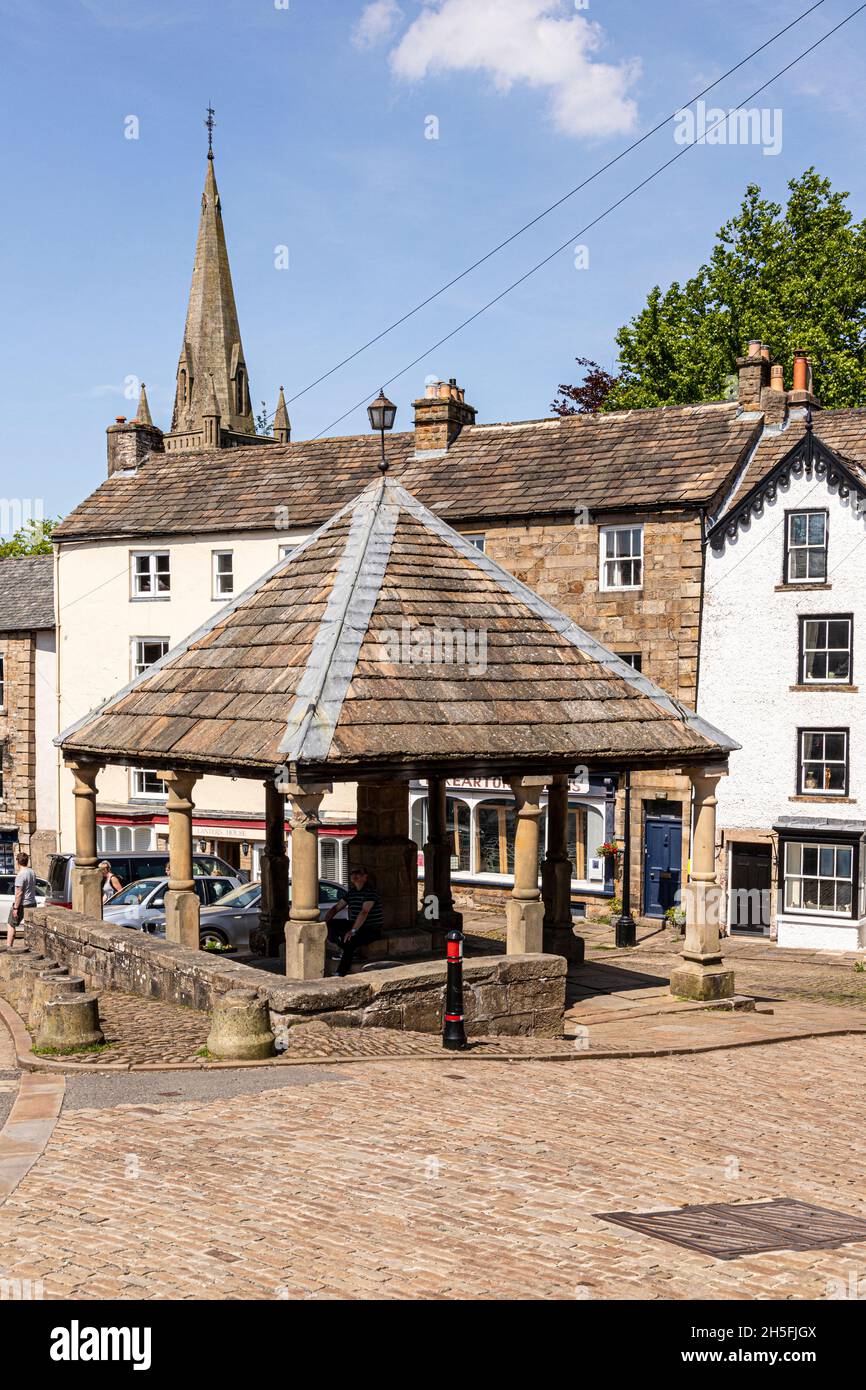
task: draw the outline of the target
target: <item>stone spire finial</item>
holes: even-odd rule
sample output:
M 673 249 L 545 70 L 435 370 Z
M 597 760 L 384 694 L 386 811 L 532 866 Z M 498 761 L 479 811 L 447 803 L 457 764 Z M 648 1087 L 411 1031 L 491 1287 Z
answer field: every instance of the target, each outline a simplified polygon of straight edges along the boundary
M 285 399 L 283 385 L 279 389 L 279 397 L 273 425 L 273 436 L 277 442 L 285 444 L 291 442 L 291 425 Z
M 177 374 L 177 386 L 171 429 L 171 433 L 200 432 L 203 428 L 204 408 L 209 392 L 209 378 L 212 376 L 224 429 L 237 433 L 254 435 L 256 431 L 251 406 L 249 384 L 234 295 L 213 158 L 208 158 L 189 303 Z
M 220 429 L 221 413 L 213 376 L 209 374 L 209 385 L 206 390 L 202 414 L 205 447 L 214 448 L 220 447 L 221 442 Z
M 153 424 L 146 392 L 145 385 L 142 381 L 140 388 L 140 393 L 136 419 L 139 424 L 143 425 L 152 426 Z

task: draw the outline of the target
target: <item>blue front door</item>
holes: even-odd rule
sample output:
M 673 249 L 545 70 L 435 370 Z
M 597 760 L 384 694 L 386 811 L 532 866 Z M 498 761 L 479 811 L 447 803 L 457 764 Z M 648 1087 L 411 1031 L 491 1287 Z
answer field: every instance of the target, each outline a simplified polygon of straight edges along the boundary
M 681 875 L 682 833 L 681 822 L 671 819 L 646 818 L 645 827 L 643 912 L 645 916 L 661 918 L 668 909 L 678 903 Z

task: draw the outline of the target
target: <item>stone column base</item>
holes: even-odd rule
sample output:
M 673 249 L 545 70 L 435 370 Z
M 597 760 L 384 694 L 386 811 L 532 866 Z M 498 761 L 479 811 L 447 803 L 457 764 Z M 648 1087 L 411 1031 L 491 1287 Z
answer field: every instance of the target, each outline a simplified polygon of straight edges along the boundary
M 166 940 L 191 950 L 199 950 L 200 912 L 200 901 L 194 890 L 169 890 L 165 893 Z
M 585 954 L 585 943 L 582 937 L 575 934 L 571 927 L 559 926 L 543 926 L 543 949 L 545 953 L 563 956 L 570 964 L 579 965 L 584 964 Z
M 508 954 L 542 953 L 543 949 L 543 931 L 544 905 L 541 900 L 522 901 L 511 897 L 506 904 L 507 939 L 506 948 Z
M 102 874 L 98 867 L 83 867 L 73 866 L 72 875 L 72 902 L 73 910 L 89 917 L 102 918 Z
M 296 980 L 319 979 L 324 977 L 325 967 L 325 946 L 327 938 L 327 927 L 323 921 L 307 922 L 294 922 L 290 919 L 286 924 L 285 930 L 286 946 L 286 978 Z
M 734 972 L 720 965 L 716 966 L 703 967 L 694 962 L 687 962 L 672 972 L 670 979 L 670 989 L 672 996 L 699 1001 L 731 998 L 735 993 Z

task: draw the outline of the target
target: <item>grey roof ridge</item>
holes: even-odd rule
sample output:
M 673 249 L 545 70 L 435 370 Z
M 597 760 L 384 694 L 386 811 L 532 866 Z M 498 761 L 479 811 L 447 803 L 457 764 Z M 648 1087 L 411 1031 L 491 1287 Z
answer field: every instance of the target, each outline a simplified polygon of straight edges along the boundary
M 210 632 L 257 592 L 265 583 L 287 566 L 314 543 L 355 506 L 359 499 L 355 498 L 338 511 L 295 548 L 280 559 L 236 597 L 139 675 L 53 738 L 54 746 L 62 746 L 64 741 L 135 689 Z
M 654 682 L 634 669 L 569 618 L 500 566 L 427 508 L 398 483 L 388 483 L 388 487 L 394 492 L 400 506 L 498 583 L 585 655 L 590 657 L 698 733 L 726 751 L 739 750 L 741 745 L 670 695 Z
M 278 751 L 288 761 L 326 759 L 384 577 L 396 527 L 398 508 L 386 504 L 387 490 L 384 478 L 372 482 L 351 504 L 354 509 L 352 525 L 331 589 Z

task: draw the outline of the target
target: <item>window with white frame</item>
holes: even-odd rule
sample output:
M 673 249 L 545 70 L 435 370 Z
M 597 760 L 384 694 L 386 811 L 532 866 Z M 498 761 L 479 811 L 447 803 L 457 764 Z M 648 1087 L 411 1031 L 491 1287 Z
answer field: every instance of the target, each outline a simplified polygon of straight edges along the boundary
M 136 768 L 132 770 L 132 796 L 136 798 L 146 798 L 150 799 L 167 797 L 168 791 L 167 784 L 156 771 Z
M 213 551 L 212 556 L 213 596 L 215 600 L 233 596 L 234 590 L 233 551 Z
M 784 902 L 786 911 L 817 913 L 850 917 L 853 909 L 854 850 L 851 845 L 786 841 L 784 848 Z
M 617 652 L 615 653 L 619 658 L 630 666 L 637 672 L 642 672 L 642 652 Z
M 786 514 L 785 581 L 789 583 L 816 583 L 825 582 L 827 578 L 827 553 L 828 513 L 823 510 L 791 511 Z
M 463 533 L 464 538 L 472 544 L 475 548 L 484 554 L 486 539 L 485 533 Z
M 850 616 L 836 616 L 823 618 L 800 617 L 800 642 L 801 658 L 800 683 L 850 684 L 852 677 L 852 634 L 853 622 Z
M 600 586 L 602 590 L 637 589 L 642 588 L 643 576 L 643 527 L 639 525 L 619 525 L 600 528 Z
M 802 795 L 825 795 L 846 796 L 848 792 L 848 731 L 844 729 L 819 730 L 813 729 L 800 729 L 799 734 L 800 745 L 798 793 Z
M 133 637 L 132 642 L 132 658 L 133 676 L 138 677 L 165 655 L 169 649 L 169 639 L 161 637 Z
M 100 824 L 97 828 L 97 853 L 108 855 L 120 852 L 137 851 L 147 851 L 155 848 L 155 833 L 151 827 L 131 827 L 126 825 Z
M 170 577 L 170 555 L 167 550 L 157 552 L 132 552 L 132 597 L 153 599 L 170 597 L 171 582 Z

